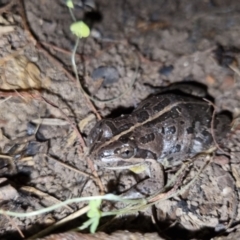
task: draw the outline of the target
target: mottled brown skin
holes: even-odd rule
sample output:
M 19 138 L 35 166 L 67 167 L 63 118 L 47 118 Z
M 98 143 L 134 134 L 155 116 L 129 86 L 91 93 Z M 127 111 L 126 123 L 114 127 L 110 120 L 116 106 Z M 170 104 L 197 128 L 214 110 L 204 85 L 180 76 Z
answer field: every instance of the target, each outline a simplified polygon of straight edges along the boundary
M 207 102 L 200 98 L 179 92 L 165 92 L 160 95 L 153 96 L 141 103 L 130 115 L 126 115 L 113 119 L 105 119 L 98 122 L 91 132 L 88 139 L 89 140 L 90 154 L 101 166 L 116 169 L 129 169 L 137 173 L 147 170 L 150 177 L 143 187 L 143 195 L 148 195 L 162 187 L 164 183 L 163 178 L 163 171 L 161 167 L 157 167 L 159 163 L 165 166 L 172 166 L 180 164 L 185 159 L 190 158 L 201 152 L 208 150 L 214 144 L 211 127 L 211 123 L 213 114 L 213 108 Z M 217 137 L 228 129 L 227 125 L 229 122 L 224 115 L 218 117 L 214 121 L 214 133 Z M 137 166 L 144 166 L 140 171 Z M 153 182 L 157 182 L 155 188 Z M 138 183 L 138 192 L 140 188 Z

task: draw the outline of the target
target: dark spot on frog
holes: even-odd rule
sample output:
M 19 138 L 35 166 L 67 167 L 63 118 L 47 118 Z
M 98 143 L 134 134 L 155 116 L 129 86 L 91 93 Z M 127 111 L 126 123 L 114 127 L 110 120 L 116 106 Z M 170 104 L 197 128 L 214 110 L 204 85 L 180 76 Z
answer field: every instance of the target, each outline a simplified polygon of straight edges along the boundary
M 142 110 L 143 108 L 144 110 L 149 108 L 151 105 L 151 104 L 152 103 L 148 102 L 142 106 Z
M 119 140 L 120 141 L 125 144 L 128 143 L 131 135 L 131 133 L 127 133 L 129 134 L 126 134 L 120 137 Z
M 149 115 L 147 111 L 141 111 L 137 113 L 136 112 L 137 122 L 141 123 L 145 121 L 149 118 Z
M 172 134 L 176 133 L 176 127 L 174 126 L 170 126 L 172 127 L 168 127 L 165 129 L 165 133 L 168 134 Z
M 152 133 L 146 135 L 142 137 L 140 137 L 139 141 L 140 139 L 140 143 L 145 144 L 149 142 L 150 142 L 154 141 L 155 137 L 156 136 Z
M 138 148 L 138 150 L 135 156 L 137 158 L 141 158 L 145 159 L 148 158 L 153 159 L 157 159 L 157 157 L 156 153 L 154 153 L 151 151 L 146 150 L 144 149 Z
M 176 153 L 181 151 L 181 146 L 182 145 L 178 144 L 173 148 L 173 151 L 171 152 Z
M 170 162 L 174 160 L 173 159 L 175 158 L 172 157 L 168 158 L 169 163 Z
M 189 127 L 185 130 L 187 130 L 187 134 L 193 134 L 194 130 L 193 127 Z
M 158 123 L 163 122 L 164 122 L 168 119 L 170 118 L 175 119 L 178 117 L 179 117 L 179 113 L 177 112 L 175 108 L 174 108 L 169 112 L 167 112 L 161 115 L 157 118 L 151 121 L 146 123 L 144 126 L 148 128 L 150 128 L 155 127 Z
M 207 130 L 203 130 L 205 131 L 202 131 L 202 135 L 204 136 L 204 144 L 212 144 L 210 143 L 214 140 L 213 139 L 211 132 L 208 132 Z
M 171 117 L 174 119 L 178 118 L 180 115 L 179 108 L 178 107 L 174 107 L 170 112 Z
M 162 127 L 162 132 L 161 132 L 164 136 L 165 134 L 165 129 L 166 128 Z
M 183 125 L 186 123 L 184 121 L 180 121 L 180 124 Z
M 154 112 L 159 112 L 164 109 L 164 108 L 170 104 L 170 100 L 166 98 L 164 100 L 158 103 L 153 108 Z
M 208 131 L 204 130 L 203 129 L 202 134 L 203 136 L 207 136 L 211 135 Z

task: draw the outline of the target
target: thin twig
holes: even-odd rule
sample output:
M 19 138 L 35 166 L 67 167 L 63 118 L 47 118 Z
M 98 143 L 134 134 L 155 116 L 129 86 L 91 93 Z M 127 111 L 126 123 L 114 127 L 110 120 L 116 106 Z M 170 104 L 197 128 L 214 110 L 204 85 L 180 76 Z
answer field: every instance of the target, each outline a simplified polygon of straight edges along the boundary
M 101 181 L 95 168 L 92 161 L 89 157 L 87 157 L 87 161 L 89 166 L 92 171 L 93 174 L 97 181 L 97 183 L 100 189 L 101 193 L 102 194 L 103 194 L 107 191 L 103 190 L 105 189 Z
M 66 164 L 55 158 L 54 157 L 47 154 L 44 154 L 45 156 L 54 161 L 58 163 L 64 167 L 70 169 L 70 170 L 82 175 L 86 177 L 94 180 L 94 177 L 89 174 L 79 170 L 73 167 Z
M 20 96 L 24 98 L 29 98 L 40 99 L 40 97 L 41 95 L 39 90 L 32 90 L 34 91 L 30 90 L 31 91 L 27 90 L 10 90 L 4 91 L 0 90 L 0 97 L 2 97 L 6 98 L 11 96 L 12 97 L 18 97 Z
M 25 239 L 25 237 L 23 233 L 14 221 L 11 217 L 6 214 L 3 215 L 10 221 L 14 228 L 15 227 L 16 228 L 18 232 L 22 239 Z
M 80 132 L 76 126 L 63 111 L 59 108 L 53 103 L 46 99 L 42 97 L 42 98 L 46 103 L 51 105 L 52 106 L 56 108 L 62 113 L 65 118 L 69 123 L 75 131 L 78 137 L 80 143 L 82 147 L 82 149 L 79 149 L 82 153 L 83 151 L 86 147 L 86 145 L 84 141 Z M 87 161 L 88 165 L 90 168 L 95 178 L 95 179 L 93 178 L 97 183 L 102 193 L 104 192 L 104 188 L 102 183 L 97 173 L 91 160 L 87 156 Z
M 47 98 L 41 97 L 43 101 L 55 108 L 59 110 L 60 113 L 64 116 L 65 120 L 67 120 L 76 133 L 78 137 L 78 139 L 82 147 L 83 150 L 86 146 L 85 142 L 80 132 L 76 126 L 77 125 L 73 122 L 72 121 L 61 109 L 49 100 L 45 99 Z
M 46 199 L 44 200 L 49 200 L 49 201 L 54 203 L 55 204 L 63 202 L 61 201 L 55 197 L 52 196 L 47 193 L 41 191 L 31 186 L 22 186 L 21 188 L 20 186 L 20 191 L 26 192 L 26 193 L 37 196 L 39 198 Z M 71 212 L 72 214 L 73 210 L 70 206 L 66 205 L 62 208 L 64 208 Z
M 7 101 L 12 98 L 12 96 L 8 96 L 8 97 L 4 99 L 1 101 L 0 100 L 0 104 L 5 103 L 3 102 Z
M 45 42 L 41 41 L 41 45 L 42 44 L 49 47 L 50 48 L 56 51 L 61 52 L 68 55 L 72 55 L 72 52 L 70 51 L 57 46 L 50 43 Z M 85 61 L 86 56 L 82 55 L 84 54 L 78 54 L 77 52 L 76 56 L 84 60 Z
M 20 3 L 20 12 L 22 17 L 24 29 L 28 32 L 29 36 L 29 37 L 35 46 L 37 46 L 38 49 L 43 52 L 48 59 L 54 64 L 58 66 L 67 76 L 67 77 L 75 83 L 76 83 L 76 79 L 72 76 L 70 72 L 68 72 L 58 60 L 51 55 L 37 39 L 32 32 L 28 24 L 25 12 L 25 5 L 23 0 L 21 0 Z M 92 103 L 88 98 L 86 98 L 87 102 L 87 103 L 92 111 L 93 111 L 99 120 L 101 119 L 101 117 Z
M 240 76 L 240 72 L 239 68 L 238 68 L 232 64 L 228 66 L 230 69 L 234 71 L 234 73 L 235 73 L 239 76 Z
M 83 215 L 84 214 L 89 211 L 89 206 L 86 206 L 81 209 L 69 215 L 65 218 L 62 219 L 50 226 L 41 231 L 34 235 L 28 238 L 27 240 L 39 238 L 44 236 L 61 226 L 65 223 L 70 221 L 78 217 Z

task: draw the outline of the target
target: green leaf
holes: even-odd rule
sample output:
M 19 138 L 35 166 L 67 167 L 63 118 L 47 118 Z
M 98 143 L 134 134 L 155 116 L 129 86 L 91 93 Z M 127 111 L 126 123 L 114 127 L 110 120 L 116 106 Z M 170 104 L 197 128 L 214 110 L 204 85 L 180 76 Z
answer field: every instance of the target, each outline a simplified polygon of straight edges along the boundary
M 85 38 L 89 36 L 90 34 L 90 30 L 88 26 L 82 21 L 77 21 L 79 22 L 75 22 L 71 24 L 70 28 L 71 32 L 77 36 L 77 37 L 81 38 Z
M 94 199 L 96 200 L 91 200 L 89 203 L 89 211 L 87 212 L 87 216 L 90 218 L 85 222 L 84 222 L 80 228 L 81 230 L 86 228 L 90 226 L 90 231 L 91 233 L 95 233 L 96 230 L 99 224 L 99 223 L 101 216 L 102 213 L 101 212 L 99 209 L 102 200 L 100 199 Z
M 101 204 L 102 200 L 100 199 L 93 199 L 95 200 L 91 200 L 89 203 L 89 207 L 92 208 L 99 208 Z
M 86 221 L 85 221 L 79 229 L 82 230 L 88 228 L 91 224 L 92 226 L 93 221 L 94 222 L 96 221 L 94 219 L 90 219 Z
M 90 210 L 88 211 L 87 216 L 90 218 L 96 218 L 94 217 L 100 218 L 101 216 L 101 210 L 100 212 L 99 208 L 101 204 L 101 200 L 99 199 L 95 199 L 97 200 L 91 200 L 89 203 Z
M 90 227 L 90 231 L 91 233 L 95 233 L 97 228 L 99 224 L 99 218 L 94 218 L 94 220 L 91 225 Z
M 87 216 L 90 218 L 101 217 L 101 212 L 97 209 L 92 209 L 88 211 Z
M 70 0 L 66 0 L 66 4 L 68 8 L 74 9 L 74 5 L 72 1 Z

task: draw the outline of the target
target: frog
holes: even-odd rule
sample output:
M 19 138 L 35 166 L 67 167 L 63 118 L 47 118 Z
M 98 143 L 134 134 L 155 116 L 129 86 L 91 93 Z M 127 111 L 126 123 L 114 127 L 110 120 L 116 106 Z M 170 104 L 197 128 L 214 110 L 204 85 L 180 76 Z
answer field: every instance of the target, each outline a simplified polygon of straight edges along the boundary
M 108 118 L 100 120 L 91 131 L 87 139 L 88 143 L 89 155 L 100 168 L 105 168 L 117 171 L 129 170 L 141 177 L 145 174 L 146 178 L 136 184 L 121 195 L 127 198 L 142 198 L 150 196 L 157 192 L 161 191 L 165 184 L 166 169 L 181 165 L 185 159 L 191 159 L 200 153 L 205 152 L 222 140 L 230 129 L 231 118 L 228 115 L 219 113 L 215 115 L 213 105 L 203 97 L 209 96 L 205 87 L 200 84 L 195 85 L 180 82 L 173 84 L 157 93 L 144 100 L 129 114 L 123 114 L 115 118 Z

